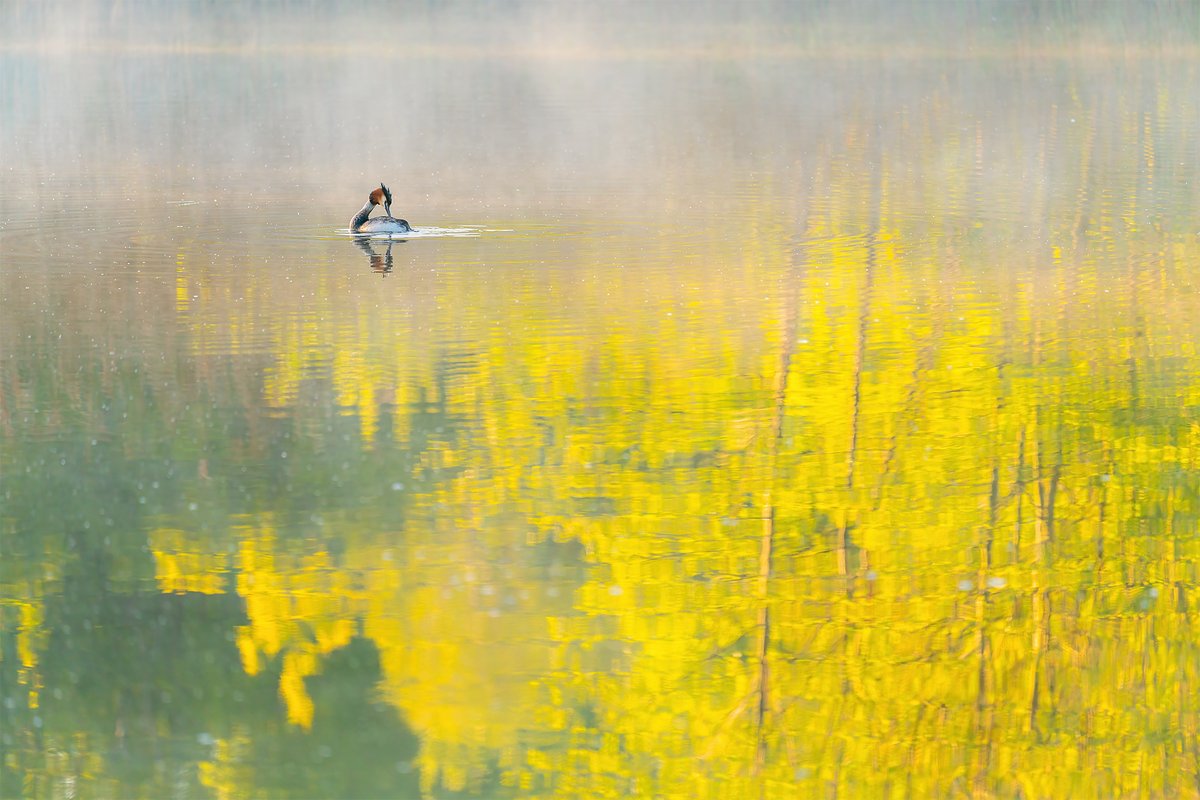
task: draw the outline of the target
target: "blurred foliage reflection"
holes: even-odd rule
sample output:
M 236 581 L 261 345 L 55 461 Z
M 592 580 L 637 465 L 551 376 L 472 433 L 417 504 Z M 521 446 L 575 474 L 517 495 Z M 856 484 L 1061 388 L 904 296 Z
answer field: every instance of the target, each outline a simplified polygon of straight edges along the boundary
M 180 248 L 167 278 L 124 274 L 114 286 L 84 293 L 48 279 L 34 288 L 60 316 L 9 306 L 0 365 L 0 683 L 4 701 L 3 796 L 454 797 L 1038 796 L 1043 797 L 1196 796 L 1200 757 L 1195 609 L 1200 545 L 1200 314 L 1193 164 L 1182 166 L 1196 99 L 1145 89 L 1112 106 L 1098 100 L 1034 113 L 1038 137 L 979 124 L 933 140 L 956 117 L 939 98 L 897 114 L 911 143 L 853 124 L 808 167 L 748 186 L 730 210 L 610 233 L 594 227 L 401 251 L 384 284 L 347 241 L 329 262 L 300 272 L 237 268 L 264 255 Z M 996 167 L 998 139 L 1049 178 L 1032 182 Z M 1100 175 L 1126 175 L 1119 194 L 1101 189 Z

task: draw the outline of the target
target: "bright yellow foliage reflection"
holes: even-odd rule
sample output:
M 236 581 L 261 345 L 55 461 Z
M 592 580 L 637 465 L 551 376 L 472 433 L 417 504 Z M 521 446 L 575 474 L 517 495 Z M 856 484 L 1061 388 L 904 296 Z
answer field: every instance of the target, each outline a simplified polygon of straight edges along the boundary
M 873 127 L 848 123 L 840 141 L 796 167 L 788 185 L 754 181 L 720 214 L 648 219 L 643 227 L 616 231 L 590 224 L 499 239 L 488 265 L 428 242 L 398 244 L 411 268 L 377 281 L 347 241 L 345 260 L 296 275 L 290 293 L 273 292 L 269 270 L 209 272 L 205 261 L 178 254 L 169 290 L 191 379 L 221 395 L 236 423 L 177 457 L 195 470 L 186 492 L 228 491 L 245 510 L 218 521 L 234 547 L 188 516 L 163 513 L 148 533 L 158 592 L 238 596 L 247 620 L 229 634 L 246 675 L 276 675 L 288 731 L 315 731 L 322 711 L 311 687 L 330 657 L 363 636 L 379 650 L 378 693 L 422 739 L 416 765 L 424 792 L 484 792 L 496 783 L 520 797 L 1196 797 L 1200 759 L 1196 609 L 1200 522 L 1200 248 L 1190 205 L 1165 201 L 1162 151 L 1186 152 L 1166 97 L 1115 108 L 1106 124 L 1082 103 L 1035 114 L 1039 135 L 962 124 L 937 95 L 919 110 L 897 110 L 894 143 Z M 21 688 L 37 707 L 43 585 L 51 576 L 4 588 L 17 617 Z M 201 781 L 222 797 L 256 796 L 247 766 L 255 732 L 238 728 L 200 766 Z M 390 473 L 347 476 L 351 452 L 375 455 Z M 1097 184 L 1120 168 L 1135 176 L 1120 196 Z
M 562 269 L 502 271 L 487 282 L 466 270 L 446 270 L 407 303 L 377 308 L 347 289 L 353 278 L 324 276 L 308 317 L 279 323 L 263 402 L 299 416 L 305 381 L 327 381 L 335 405 L 358 419 L 362 448 L 374 447 L 384 419 L 395 442 L 413 441 L 414 409 L 435 402 L 456 435 L 429 437 L 411 470 L 429 480 L 403 491 L 410 505 L 403 530 L 364 530 L 351 517 L 323 522 L 345 552 L 281 550 L 265 522 L 247 526 L 234 571 L 251 620 L 240 641 L 246 670 L 286 650 L 280 689 L 294 724 L 307 725 L 313 712 L 302 681 L 359 628 L 382 650 L 383 694 L 423 736 L 420 764 L 426 788 L 468 789 L 495 767 L 522 797 L 741 797 L 846 792 L 852 796 L 1109 796 L 1190 793 L 1197 763 L 1196 643 L 1191 629 L 1197 550 L 1200 385 L 1194 344 L 1200 332 L 1196 239 L 1124 224 L 1137 205 L 1031 196 L 1048 219 L 1041 241 L 1012 243 L 1012 228 L 932 211 L 928 219 L 903 216 L 930 188 L 881 165 L 872 177 L 851 169 L 871 140 L 868 133 L 817 177 L 805 231 L 787 229 L 795 210 L 761 201 L 742 214 L 756 223 L 746 242 L 711 241 L 703 255 L 650 273 L 592 266 L 585 255 Z M 533 574 L 513 553 L 545 543 L 578 542 L 591 566 L 580 580 Z M 644 242 L 617 241 L 603 262 L 671 264 L 668 238 L 647 253 Z M 970 196 L 971 170 L 942 175 L 946 196 Z M 178 584 L 184 559 L 162 557 L 164 587 Z M 945 143 L 947 157 L 973 158 L 979 139 Z M 1083 126 L 1075 142 L 1087 171 L 1095 131 Z M 1093 218 L 1082 240 L 1080 214 Z

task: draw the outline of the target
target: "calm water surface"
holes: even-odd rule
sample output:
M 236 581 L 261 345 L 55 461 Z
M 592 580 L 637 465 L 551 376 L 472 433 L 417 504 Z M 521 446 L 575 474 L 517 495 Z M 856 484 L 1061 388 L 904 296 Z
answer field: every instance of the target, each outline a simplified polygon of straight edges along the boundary
M 0 11 L 0 223 L 0 797 L 1193 797 L 1200 793 L 1200 574 L 1200 63 L 1195 9 L 1167 7 L 1142 29 L 1119 17 L 1084 35 L 1063 19 L 950 17 L 951 42 L 915 35 L 938 25 L 910 8 L 913 39 L 861 49 L 863 23 L 746 6 L 721 28 L 624 5 L 632 34 L 533 4 L 518 21 L 426 11 L 372 62 L 326 18 L 278 32 L 266 13 L 177 30 L 168 11 L 130 22 L 119 8 L 82 15 L 18 3 Z M 349 218 L 381 178 L 422 236 L 362 243 L 343 234 Z

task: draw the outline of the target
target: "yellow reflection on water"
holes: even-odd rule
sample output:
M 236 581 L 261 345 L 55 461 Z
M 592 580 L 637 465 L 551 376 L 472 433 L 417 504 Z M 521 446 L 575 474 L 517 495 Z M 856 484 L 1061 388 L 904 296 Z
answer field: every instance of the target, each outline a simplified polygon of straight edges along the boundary
M 357 417 L 362 448 L 372 447 L 384 426 L 396 441 L 413 441 L 418 409 L 435 403 L 455 435 L 432 436 L 415 458 L 402 529 L 378 529 L 349 517 L 330 522 L 345 549 L 335 558 L 318 546 L 285 555 L 263 526 L 246 530 L 234 569 L 250 620 L 240 640 L 246 670 L 286 649 L 280 688 L 293 724 L 309 725 L 313 712 L 302 681 L 359 629 L 381 649 L 382 693 L 423 736 L 419 765 L 425 788 L 469 789 L 495 769 L 523 796 L 744 796 L 798 791 L 869 796 L 1169 794 L 1197 770 L 1195 681 L 1196 471 L 1200 458 L 1195 352 L 1198 302 L 1188 270 L 1199 254 L 1194 238 L 1120 224 L 1133 210 L 1090 199 L 1041 241 L 1011 245 L 958 219 L 897 217 L 915 191 L 883 164 L 871 179 L 826 175 L 805 230 L 788 231 L 791 209 L 763 202 L 744 212 L 758 223 L 745 243 L 706 239 L 702 254 L 676 242 L 621 241 L 560 268 L 475 271 L 444 265 L 406 299 L 373 299 L 344 276 L 318 278 L 318 303 L 303 318 L 274 314 L 263 406 L 302 417 L 304 382 L 327 383 L 332 403 Z M 520 560 L 523 547 L 578 542 L 589 566 L 584 574 L 548 578 Z M 200 330 L 233 311 L 201 306 L 188 321 Z M 164 588 L 193 560 L 161 558 Z M 1083 238 L 1071 227 L 1080 215 L 1094 219 Z
M 217 408 L 201 439 L 176 445 L 191 513 L 226 491 L 231 512 L 215 524 L 165 510 L 148 530 L 156 590 L 165 595 L 237 595 L 247 617 L 228 637 L 247 676 L 276 675 L 287 730 L 315 731 L 323 710 L 312 686 L 332 656 L 364 638 L 379 651 L 373 699 L 385 702 L 422 738 L 414 768 L 424 792 L 507 790 L 520 797 L 983 796 L 1176 796 L 1194 792 L 1198 761 L 1195 608 L 1200 517 L 1197 244 L 1190 208 L 1155 195 L 1163 148 L 1179 150 L 1178 133 L 1137 109 L 1121 109 L 1110 127 L 1085 108 L 1046 109 L 1037 136 L 1012 135 L 1012 162 L 1037 165 L 1036 178 L 992 165 L 996 136 L 984 123 L 950 128 L 946 103 L 935 97 L 921 113 L 902 109 L 900 146 L 862 124 L 789 178 L 751 182 L 730 208 L 615 230 L 586 220 L 465 243 L 422 243 L 380 282 L 351 242 L 322 243 L 326 260 L 289 271 L 242 269 L 258 252 L 176 257 L 162 299 L 177 324 L 172 380 L 196 390 L 159 413 L 149 400 L 130 411 L 169 430 L 196 405 Z M 36 709 L 45 576 L 12 583 L 22 686 Z M 257 732 L 234 725 L 200 765 L 200 780 L 223 796 L 255 796 L 255 773 L 243 769 Z M 36 406 L 35 381 L 15 376 L 6 420 Z M 63 370 L 62 395 L 88 397 L 83 370 Z M 155 447 L 129 434 L 130 461 Z M 61 430 L 58 420 L 34 419 L 33 433 Z M 1122 192 L 1101 184 L 1126 167 Z M 113 574 L 134 583 L 136 569 L 119 563 Z

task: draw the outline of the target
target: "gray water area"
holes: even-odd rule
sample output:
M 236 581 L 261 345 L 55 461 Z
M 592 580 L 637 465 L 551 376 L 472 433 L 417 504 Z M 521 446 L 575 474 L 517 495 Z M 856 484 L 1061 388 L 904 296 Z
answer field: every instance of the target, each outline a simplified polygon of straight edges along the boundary
M 1200 11 L 1191 3 L 418 3 L 402 4 L 0 3 L 0 798 L 1195 796 L 1200 712 L 1195 611 L 1200 563 L 1200 153 Z M 417 232 L 389 238 L 348 236 L 347 223 L 381 181 Z

